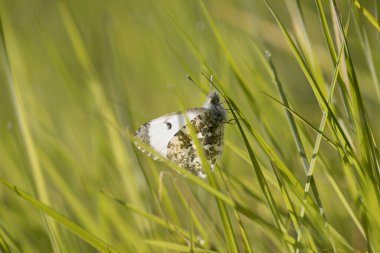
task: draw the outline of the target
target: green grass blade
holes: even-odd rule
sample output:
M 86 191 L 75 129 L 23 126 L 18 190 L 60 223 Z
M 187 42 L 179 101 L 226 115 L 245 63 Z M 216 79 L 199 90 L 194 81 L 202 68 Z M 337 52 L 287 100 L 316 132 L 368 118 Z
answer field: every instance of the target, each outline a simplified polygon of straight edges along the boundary
M 361 4 L 359 0 L 352 0 L 353 4 L 354 2 L 355 7 L 357 7 L 359 11 L 363 14 L 374 28 L 379 32 L 380 32 L 380 24 L 379 20 L 378 20 Z
M 319 103 L 319 105 L 323 111 L 329 111 L 329 122 L 330 126 L 333 130 L 332 132 L 335 136 L 338 141 L 339 139 L 340 150 L 339 152 L 344 159 L 348 158 L 350 162 L 355 167 L 360 178 L 364 179 L 363 168 L 358 159 L 353 151 L 352 145 L 348 139 L 347 134 L 344 132 L 333 111 L 328 104 L 327 101 L 323 95 L 314 78 L 309 70 L 296 46 L 281 21 L 267 1 L 265 1 L 270 11 L 280 27 L 293 52 L 295 57 L 303 71 L 310 84 Z
M 38 252 L 44 249 L 53 252 L 123 251 L 140 253 L 193 252 L 322 252 L 380 252 L 380 194 L 378 132 L 380 122 L 377 111 L 380 99 L 379 76 L 379 2 L 359 0 L 341 1 L 276 1 L 272 0 L 198 1 L 100 1 L 95 4 L 82 0 L 45 4 L 0 0 L 1 20 L 0 65 L 0 176 L 12 190 L 0 186 L 0 252 Z M 172 112 L 201 106 L 209 90 L 219 90 L 228 113 L 225 126 L 223 152 L 212 174 L 201 153 L 208 180 L 203 180 L 165 158 L 155 161 L 138 150 L 133 142 L 154 154 L 153 150 L 136 140 L 131 133 L 144 123 Z M 27 142 L 19 120 L 15 103 L 19 105 L 31 142 Z M 35 156 L 44 181 L 35 180 L 39 170 L 32 167 L 30 156 Z M 47 202 L 40 197 L 38 186 L 47 193 Z M 12 83 L 16 90 L 19 101 L 12 99 Z M 267 60 L 266 49 L 271 51 L 273 64 Z M 297 241 L 297 232 L 302 233 L 301 241 Z M 54 232 L 46 219 L 57 228 Z M 210 74 L 215 79 L 210 86 Z
M 177 232 L 189 239 L 190 236 L 189 233 L 184 229 L 177 226 L 165 220 L 146 211 L 141 210 L 137 207 L 124 201 L 117 198 L 111 196 L 103 192 L 102 193 L 104 194 L 109 198 L 115 201 L 116 203 L 121 205 L 131 211 L 150 221 L 163 227 L 173 232 Z
M 322 136 L 323 139 L 335 149 L 338 149 L 337 145 L 327 136 L 316 127 L 311 124 L 307 119 L 292 109 L 287 106 L 282 102 L 272 96 L 268 94 L 265 94 L 266 96 L 283 107 L 295 117 L 300 120 L 300 121 L 311 129 L 316 133 Z
M 376 71 L 376 64 L 373 55 L 373 50 L 370 44 L 368 32 L 364 29 L 361 29 L 364 25 L 361 19 L 354 16 L 353 19 L 357 33 L 359 42 L 360 42 L 361 47 L 365 56 L 366 61 L 373 81 L 373 85 L 375 89 L 377 95 L 378 103 L 380 102 L 380 85 L 378 75 Z
M 178 244 L 163 241 L 153 240 L 144 240 L 143 242 L 151 246 L 159 248 L 163 248 L 167 250 L 173 250 L 177 252 L 189 252 L 189 246 L 186 246 Z M 194 252 L 205 253 L 216 253 L 217 251 L 202 249 L 198 248 L 194 248 L 193 250 Z
M 232 102 L 233 101 L 229 101 L 229 106 L 234 117 L 237 123 L 237 125 L 241 134 L 248 152 L 254 172 L 256 173 L 261 189 L 270 208 L 274 219 L 276 224 L 281 231 L 285 234 L 286 234 L 286 230 L 279 214 L 279 212 L 272 195 L 259 164 L 255 156 L 251 146 L 248 140 L 235 112 L 235 110 L 238 111 L 236 107 L 231 106 L 230 102 Z M 292 246 L 288 245 L 291 250 Z
M 10 246 L 8 244 L 7 240 L 4 235 L 5 234 L 4 227 L 3 229 L 0 225 L 0 251 L 6 253 L 10 253 L 11 251 Z
M 229 248 L 231 252 L 239 252 L 238 244 L 236 240 L 236 236 L 231 222 L 230 216 L 228 213 L 225 203 L 220 200 L 221 199 L 216 199 L 217 203 L 224 229 L 226 238 Z M 202 163 L 202 167 L 203 167 L 207 175 L 208 180 L 211 186 L 215 189 L 219 189 L 219 185 L 217 183 L 211 170 L 211 168 L 207 160 L 196 133 L 193 125 L 189 123 L 190 134 L 195 145 L 197 152 L 198 153 Z
M 371 125 L 369 121 L 368 116 L 360 89 L 359 88 L 359 84 L 355 68 L 353 62 L 349 46 L 346 38 L 344 32 L 337 7 L 336 2 L 332 0 L 331 2 L 333 7 L 334 14 L 340 37 L 344 45 L 347 59 L 347 70 L 352 90 L 351 94 L 353 102 L 353 106 L 352 110 L 355 117 L 355 124 L 358 137 L 358 142 L 363 144 L 360 149 L 362 163 L 365 164 L 365 171 L 367 178 L 361 182 L 360 182 L 363 186 L 365 193 L 370 195 L 375 194 L 379 200 L 380 198 L 380 190 L 378 186 L 380 185 L 380 177 L 378 155 L 377 145 L 372 137 L 371 129 Z M 370 181 L 367 181 L 369 177 Z M 373 194 L 369 194 L 370 191 Z M 368 202 L 369 205 L 372 202 Z
M 246 229 L 239 213 L 235 210 L 234 211 L 235 217 L 238 223 L 240 231 L 242 235 L 242 239 L 245 247 L 245 252 L 252 253 L 253 253 L 253 250 L 250 244 Z M 228 185 L 227 184 L 226 180 L 222 174 L 222 176 L 223 182 L 227 190 L 230 197 L 232 198 L 231 192 Z
M 18 126 L 22 136 L 23 143 L 33 178 L 32 182 L 35 188 L 38 198 L 45 203 L 50 203 L 49 195 L 44 176 L 39 159 L 35 142 L 31 132 L 21 94 L 20 88 L 18 87 L 13 75 L 6 42 L 5 33 L 3 25 L 2 16 L 0 16 L 0 47 L 2 57 L 6 70 L 7 79 L 12 99 L 15 114 L 16 114 Z M 43 221 L 48 227 L 48 232 L 54 251 L 58 253 L 61 252 L 61 247 L 59 243 L 59 233 L 56 226 L 53 221 L 43 215 Z
M 81 238 L 89 244 L 102 252 L 119 252 L 111 246 L 94 235 L 85 230 L 70 220 L 47 205 L 36 199 L 16 186 L 11 184 L 4 180 L 5 179 L 0 178 L 0 181 L 4 186 L 8 188 L 14 193 L 33 206 L 52 218 L 57 222 L 61 224 L 71 232 Z

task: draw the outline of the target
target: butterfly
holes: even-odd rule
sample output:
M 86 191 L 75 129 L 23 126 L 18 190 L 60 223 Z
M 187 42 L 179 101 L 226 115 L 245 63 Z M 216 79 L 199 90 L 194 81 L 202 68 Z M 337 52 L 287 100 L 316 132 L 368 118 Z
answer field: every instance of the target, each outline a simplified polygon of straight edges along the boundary
M 212 92 L 208 95 L 208 99 L 203 107 L 193 108 L 183 112 L 177 112 L 168 114 L 152 120 L 144 124 L 136 131 L 135 136 L 162 156 L 170 160 L 199 177 L 205 179 L 206 175 L 202 167 L 200 158 L 198 154 L 189 129 L 189 124 L 192 124 L 197 138 L 198 138 L 206 158 L 212 169 L 213 169 L 218 158 L 221 156 L 223 147 L 224 125 L 226 118 L 226 111 L 220 102 L 220 98 L 218 92 Z M 143 152 L 157 160 L 159 159 L 157 156 L 143 149 L 136 142 L 136 146 Z

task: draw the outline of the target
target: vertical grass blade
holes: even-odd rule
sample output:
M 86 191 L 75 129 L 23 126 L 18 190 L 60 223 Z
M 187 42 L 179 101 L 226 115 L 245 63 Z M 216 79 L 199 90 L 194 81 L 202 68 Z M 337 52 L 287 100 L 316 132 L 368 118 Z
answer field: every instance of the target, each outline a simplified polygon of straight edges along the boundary
M 5 33 L 3 23 L 2 16 L 0 16 L 0 48 L 3 62 L 6 69 L 7 78 L 9 89 L 18 123 L 19 130 L 22 136 L 23 143 L 33 178 L 32 184 L 34 185 L 37 196 L 43 202 L 48 204 L 50 201 L 47 187 L 45 181 L 44 174 L 42 170 L 33 137 L 29 125 L 21 93 L 13 76 L 10 59 L 9 60 L 8 49 L 6 43 Z M 55 253 L 60 253 L 61 251 L 59 233 L 55 224 L 54 221 L 42 214 L 42 220 L 47 226 L 47 230 Z

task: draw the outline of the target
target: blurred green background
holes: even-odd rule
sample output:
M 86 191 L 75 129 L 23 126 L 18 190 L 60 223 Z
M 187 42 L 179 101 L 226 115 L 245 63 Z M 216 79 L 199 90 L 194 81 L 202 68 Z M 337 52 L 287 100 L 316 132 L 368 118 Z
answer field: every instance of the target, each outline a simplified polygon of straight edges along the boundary
M 281 184 L 285 185 L 299 222 L 304 185 L 307 179 L 286 110 L 266 94 L 279 99 L 280 95 L 273 81 L 273 72 L 264 55 L 269 52 L 291 107 L 317 129 L 323 115 L 316 95 L 277 23 L 262 0 L 196 1 L 192 0 L 86 1 L 0 0 L 2 31 L 2 43 L 0 77 L 0 179 L 18 187 L 11 190 L 0 186 L 0 252 L 88 252 L 117 250 L 123 252 L 297 252 L 296 229 Z M 234 101 L 245 118 L 263 139 L 259 142 L 256 135 L 244 128 L 264 176 L 256 173 L 237 124 L 225 124 L 225 150 L 214 175 L 220 191 L 248 210 L 245 214 L 235 206 L 221 207 L 213 195 L 198 183 L 187 179 L 175 172 L 165 163 L 157 162 L 136 151 L 126 133 L 135 131 L 141 124 L 164 114 L 202 105 L 209 90 L 209 83 L 205 76 L 215 75 L 217 85 Z M 365 183 L 357 179 L 356 166 L 350 166 L 338 150 L 322 140 L 314 170 L 314 176 L 326 217 L 319 217 L 317 203 L 310 198 L 303 224 L 305 233 L 300 252 L 378 252 L 379 220 L 372 220 L 379 206 L 377 178 L 371 191 L 360 188 Z M 363 140 L 352 119 L 359 115 L 367 115 L 374 144 L 379 138 L 379 30 L 354 2 L 339 0 L 337 4 L 347 33 L 350 55 L 345 57 L 352 59 L 365 109 L 351 116 L 355 93 L 349 84 L 347 66 L 342 66 L 341 79 L 332 99 L 333 110 L 363 168 L 380 166 L 361 155 L 360 149 L 373 142 Z M 315 1 L 273 1 L 269 2 L 300 50 L 308 67 L 326 98 L 336 67 L 331 59 Z M 296 120 L 307 159 L 311 159 L 317 133 L 301 121 Z M 341 44 L 331 1 L 322 1 L 337 55 Z M 262 143 L 266 143 L 297 181 L 294 185 L 281 173 L 276 178 L 276 159 L 265 150 Z M 380 5 L 376 0 L 360 1 L 366 12 L 378 17 Z M 276 210 L 271 209 L 260 182 L 263 178 L 267 180 Z M 33 203 L 44 203 L 64 217 L 52 217 L 45 207 L 33 207 Z M 323 133 L 337 143 L 333 127 Z M 33 196 L 33 201 L 17 194 L 18 188 Z M 277 212 L 284 225 L 278 225 L 272 215 Z M 99 241 L 111 246 L 112 250 L 98 246 Z M 324 231 L 325 219 L 333 229 Z M 228 221 L 234 234 L 229 237 Z M 191 82 L 186 75 L 191 75 L 197 85 Z M 70 228 L 69 220 L 79 227 Z M 98 239 L 86 237 L 92 234 Z

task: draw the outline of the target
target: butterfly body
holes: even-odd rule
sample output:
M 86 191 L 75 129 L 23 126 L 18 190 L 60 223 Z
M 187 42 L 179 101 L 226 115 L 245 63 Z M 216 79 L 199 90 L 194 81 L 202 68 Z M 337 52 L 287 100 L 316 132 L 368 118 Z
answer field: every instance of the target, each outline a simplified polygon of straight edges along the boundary
M 145 143 L 149 145 L 162 156 L 176 163 L 183 168 L 190 171 L 201 178 L 205 178 L 206 176 L 202 168 L 201 161 L 190 133 L 189 125 L 191 123 L 207 160 L 213 169 L 217 159 L 222 154 L 223 144 L 224 122 L 226 118 L 226 111 L 220 103 L 219 95 L 215 92 L 209 94 L 209 98 L 204 107 L 190 109 L 183 113 L 172 113 L 153 120 L 141 126 L 137 131 L 135 135 Z M 158 157 L 140 148 L 144 152 L 158 160 Z

